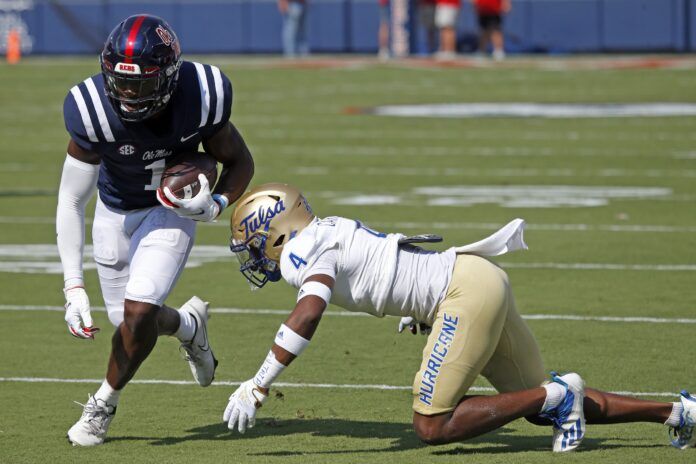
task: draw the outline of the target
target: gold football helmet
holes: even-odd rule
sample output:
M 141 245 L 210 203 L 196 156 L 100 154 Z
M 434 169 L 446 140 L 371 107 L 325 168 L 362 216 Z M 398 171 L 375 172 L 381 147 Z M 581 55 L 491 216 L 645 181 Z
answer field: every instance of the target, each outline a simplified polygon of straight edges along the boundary
M 240 271 L 253 286 L 260 288 L 268 281 L 278 281 L 281 277 L 279 264 L 283 246 L 310 223 L 315 217 L 307 201 L 299 190 L 287 184 L 275 183 L 268 183 L 256 187 L 246 193 L 238 200 L 231 218 L 231 235 L 230 248 L 240 262 Z

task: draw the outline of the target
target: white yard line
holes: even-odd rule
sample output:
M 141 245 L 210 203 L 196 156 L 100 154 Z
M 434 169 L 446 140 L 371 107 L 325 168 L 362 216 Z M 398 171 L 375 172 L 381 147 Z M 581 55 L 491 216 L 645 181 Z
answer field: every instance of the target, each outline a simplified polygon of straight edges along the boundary
M 525 225 L 525 230 L 564 231 L 578 231 L 582 232 L 589 231 L 614 232 L 644 232 L 653 233 L 696 232 L 696 226 L 678 226 L 629 224 L 623 225 L 606 225 L 576 224 L 537 224 L 533 223 Z M 457 230 L 491 230 L 499 228 L 502 224 L 492 223 L 456 222 L 412 222 L 403 221 L 399 222 L 369 222 L 370 226 L 395 229 L 434 229 Z
M 526 225 L 526 230 L 559 231 L 591 232 L 595 231 L 610 232 L 670 233 L 689 233 L 696 232 L 696 226 L 675 226 L 663 225 L 629 224 L 622 225 L 600 224 L 596 225 L 579 223 L 571 224 L 550 223 L 546 224 L 531 223 Z M 464 230 L 495 230 L 501 227 L 502 223 L 462 222 L 447 222 L 443 221 L 427 222 L 400 221 L 388 222 L 376 221 L 378 222 L 368 221 L 371 226 L 392 230 L 405 229 L 415 229 Z M 55 217 L 13 216 L 0 216 L 0 223 L 11 224 L 34 224 L 39 225 L 55 223 Z M 200 223 L 201 227 L 221 227 L 228 228 L 229 224 L 224 221 L 212 223 Z M 91 218 L 85 218 L 85 223 L 92 223 Z
M 555 179 L 562 177 L 600 177 L 615 178 L 619 177 L 642 178 L 696 178 L 696 170 L 675 170 L 649 169 L 641 170 L 613 168 L 595 170 L 591 169 L 565 169 L 557 168 L 537 169 L 533 168 L 519 169 L 485 169 L 445 167 L 441 168 L 377 167 L 344 168 L 334 169 L 318 166 L 300 166 L 292 170 L 296 175 L 323 176 L 335 174 L 350 175 L 389 176 L 422 177 L 426 176 L 439 177 L 471 177 L 475 178 L 488 177 L 514 178 L 527 177 L 549 177 Z
M 371 390 L 398 390 L 407 391 L 413 388 L 410 386 L 406 386 L 379 384 L 343 384 L 321 383 L 302 383 L 278 382 L 273 386 L 284 388 L 305 388 L 328 389 Z M 49 378 L 47 377 L 0 377 L 0 382 L 33 383 L 60 383 L 83 384 L 100 384 L 104 379 Z M 134 379 L 129 382 L 130 384 L 165 385 L 186 385 L 197 386 L 198 384 L 194 381 L 155 379 Z M 663 397 L 677 397 L 678 393 L 666 392 L 643 392 L 617 391 L 612 393 L 630 396 Z M 237 381 L 216 381 L 211 385 L 216 386 L 238 386 L 243 382 Z M 496 392 L 492 387 L 471 387 L 468 391 L 479 392 Z
M 612 322 L 627 323 L 650 323 L 673 324 L 696 324 L 696 318 L 668 318 L 633 316 L 622 317 L 616 316 L 589 316 L 566 314 L 526 314 L 521 317 L 528 320 L 554 320 L 577 321 Z M 256 315 L 280 315 L 285 316 L 289 314 L 292 309 L 264 309 L 242 308 L 212 308 L 208 311 L 213 314 L 233 314 Z M 64 312 L 64 306 L 42 305 L 0 305 L 0 311 L 45 311 Z M 330 310 L 323 314 L 327 316 L 350 317 L 366 317 L 370 315 L 356 312 Z M 105 307 L 92 307 L 92 311 L 105 312 Z
M 521 263 L 499 262 L 500 266 L 507 268 L 534 269 L 550 269 L 573 270 L 619 270 L 642 271 L 669 272 L 690 271 L 696 271 L 696 264 L 625 264 L 603 263 Z

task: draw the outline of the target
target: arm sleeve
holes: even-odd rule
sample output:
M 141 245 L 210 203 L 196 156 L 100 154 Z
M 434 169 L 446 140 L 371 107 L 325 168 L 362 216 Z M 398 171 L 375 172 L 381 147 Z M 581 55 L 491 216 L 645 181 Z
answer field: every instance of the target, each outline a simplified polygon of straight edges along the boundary
M 85 234 L 84 225 L 85 207 L 94 192 L 98 176 L 99 166 L 86 163 L 78 160 L 68 155 L 64 163 L 58 197 L 58 203 L 56 217 L 56 228 L 58 249 L 63 268 L 66 288 L 83 284 L 82 260 Z

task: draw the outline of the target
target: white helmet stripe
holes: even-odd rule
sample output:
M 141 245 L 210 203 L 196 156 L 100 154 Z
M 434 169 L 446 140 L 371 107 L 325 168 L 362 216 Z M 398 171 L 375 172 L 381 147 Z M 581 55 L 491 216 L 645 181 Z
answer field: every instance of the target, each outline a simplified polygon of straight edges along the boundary
M 73 96 L 75 100 L 83 123 L 89 139 L 92 142 L 97 142 L 99 141 L 96 134 L 84 99 L 80 90 L 78 86 L 73 86 L 70 91 Z
M 224 93 L 221 74 L 220 69 L 212 65 L 211 67 L 216 93 L 216 103 L 215 118 L 212 124 L 216 124 L 221 121 L 223 114 L 223 106 L 225 98 Z
M 84 81 L 89 93 L 98 118 L 101 129 L 107 142 L 114 142 L 115 140 L 113 135 L 103 106 L 95 85 L 91 77 Z
M 202 64 L 194 62 L 198 77 L 201 95 L 201 121 L 199 127 L 203 127 L 206 123 L 210 112 L 210 91 L 208 85 L 207 79 L 204 66 Z

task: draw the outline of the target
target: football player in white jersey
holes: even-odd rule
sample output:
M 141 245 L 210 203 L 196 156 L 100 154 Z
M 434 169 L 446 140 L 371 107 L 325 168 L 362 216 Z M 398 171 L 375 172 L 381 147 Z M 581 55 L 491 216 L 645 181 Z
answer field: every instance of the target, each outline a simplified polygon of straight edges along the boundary
M 276 334 L 275 342 L 257 373 L 231 395 L 222 419 L 241 433 L 254 425 L 257 410 L 267 399 L 270 386 L 283 370 L 307 347 L 329 302 L 351 311 L 364 312 L 379 317 L 388 315 L 406 318 L 406 323 L 423 323 L 432 327 L 413 386 L 413 426 L 420 439 L 431 445 L 462 441 L 495 429 L 522 416 L 534 423 L 553 427 L 552 450 L 558 452 L 575 450 L 584 437 L 586 421 L 594 424 L 644 421 L 666 424 L 673 433 L 672 444 L 680 449 L 694 446 L 693 430 L 696 422 L 696 399 L 683 391 L 679 402 L 667 403 L 640 400 L 587 388 L 578 373 L 552 374 L 550 381 L 545 381 L 544 369 L 537 343 L 517 311 L 506 272 L 481 256 L 494 256 L 526 247 L 523 240 L 524 221 L 516 219 L 485 240 L 443 252 L 429 252 L 411 244 L 418 241 L 429 241 L 433 236 L 406 237 L 399 234 L 379 233 L 354 220 L 338 217 L 316 218 L 300 191 L 286 184 L 264 184 L 241 196 L 231 220 L 231 249 L 240 258 L 242 274 L 256 287 L 282 278 L 299 290 L 296 306 Z M 487 378 L 500 394 L 485 396 L 471 396 L 466 393 L 479 374 Z

